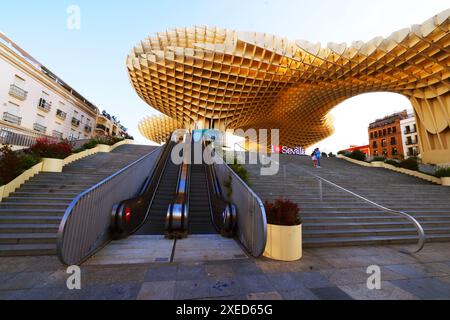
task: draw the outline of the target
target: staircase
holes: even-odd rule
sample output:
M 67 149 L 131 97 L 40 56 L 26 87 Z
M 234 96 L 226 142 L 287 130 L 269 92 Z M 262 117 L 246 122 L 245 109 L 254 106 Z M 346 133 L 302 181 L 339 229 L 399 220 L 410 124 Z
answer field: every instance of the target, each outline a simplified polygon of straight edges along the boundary
M 40 173 L 25 183 L 14 193 L 0 203 L 0 256 L 52 255 L 56 253 L 56 242 L 59 225 L 66 209 L 77 195 L 95 185 L 146 154 L 152 151 L 155 147 L 132 145 L 124 145 L 109 153 L 99 153 L 73 163 L 65 167 L 63 173 Z
M 365 168 L 337 158 L 323 159 L 322 169 L 313 169 L 310 157 L 280 156 L 280 172 L 275 176 L 260 176 L 259 166 L 248 165 L 253 190 L 264 200 L 273 200 L 281 196 L 289 199 L 299 204 L 303 220 L 304 246 L 310 247 L 357 245 L 373 245 L 399 243 L 414 243 L 418 241 L 417 231 L 411 222 L 404 218 L 387 213 L 335 187 L 323 182 L 321 187 L 318 179 L 307 172 L 313 173 L 368 199 L 391 209 L 403 211 L 414 217 L 423 225 L 428 241 L 450 241 L 450 189 L 415 178 L 381 168 Z

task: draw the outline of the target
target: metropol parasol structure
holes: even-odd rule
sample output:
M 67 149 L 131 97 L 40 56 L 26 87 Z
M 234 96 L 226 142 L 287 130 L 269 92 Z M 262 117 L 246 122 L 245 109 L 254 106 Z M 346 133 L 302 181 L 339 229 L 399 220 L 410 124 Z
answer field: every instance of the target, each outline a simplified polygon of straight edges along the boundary
M 334 129 L 329 113 L 337 104 L 360 94 L 372 92 L 392 92 L 406 96 L 411 102 L 415 112 L 423 162 L 439 164 L 450 163 L 450 54 L 449 9 L 418 25 L 396 31 L 386 38 L 378 37 L 368 42 L 355 41 L 351 45 L 330 43 L 326 47 L 303 40 L 293 41 L 263 33 L 240 32 L 231 30 L 207 27 L 198 27 L 174 29 L 148 37 L 134 47 L 127 59 L 127 67 L 132 85 L 140 97 L 164 115 L 145 118 L 139 124 L 140 132 L 149 139 L 159 143 L 163 142 L 171 131 L 180 128 L 191 129 L 200 122 L 203 128 L 226 129 L 280 129 L 280 143 L 289 146 L 309 147 L 331 135 Z

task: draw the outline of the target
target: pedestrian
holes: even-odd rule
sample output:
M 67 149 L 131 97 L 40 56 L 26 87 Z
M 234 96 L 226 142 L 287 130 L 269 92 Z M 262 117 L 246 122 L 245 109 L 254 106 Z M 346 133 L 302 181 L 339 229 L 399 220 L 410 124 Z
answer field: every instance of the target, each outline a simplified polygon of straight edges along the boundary
M 316 152 L 314 151 L 311 156 L 314 169 L 315 168 L 317 168 L 317 159 Z
M 317 168 L 321 168 L 321 159 L 322 155 L 320 149 L 318 148 L 316 148 L 315 152 L 317 163 Z

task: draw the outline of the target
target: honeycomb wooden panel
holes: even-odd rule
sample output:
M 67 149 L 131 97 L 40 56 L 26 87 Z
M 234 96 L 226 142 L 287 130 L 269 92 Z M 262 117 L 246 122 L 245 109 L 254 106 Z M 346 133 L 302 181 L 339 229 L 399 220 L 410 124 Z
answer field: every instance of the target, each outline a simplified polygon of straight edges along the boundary
M 163 129 L 172 129 L 175 124 L 185 128 L 192 128 L 196 122 L 202 122 L 204 126 L 222 129 L 280 129 L 280 141 L 283 145 L 308 147 L 324 139 L 333 133 L 334 128 L 328 114 L 336 105 L 356 95 L 372 92 L 392 92 L 402 94 L 410 99 L 417 115 L 422 154 L 426 162 L 450 163 L 450 110 L 449 99 L 450 56 L 449 9 L 420 24 L 397 31 L 387 38 L 377 37 L 366 43 L 357 40 L 350 45 L 330 43 L 326 47 L 303 40 L 292 41 L 262 33 L 241 32 L 209 27 L 197 27 L 175 29 L 147 38 L 135 47 L 126 60 L 131 82 L 139 96 L 151 106 L 173 120 L 151 118 L 143 121 L 140 126 L 150 140 L 160 139 Z M 162 128 L 150 128 L 159 124 Z

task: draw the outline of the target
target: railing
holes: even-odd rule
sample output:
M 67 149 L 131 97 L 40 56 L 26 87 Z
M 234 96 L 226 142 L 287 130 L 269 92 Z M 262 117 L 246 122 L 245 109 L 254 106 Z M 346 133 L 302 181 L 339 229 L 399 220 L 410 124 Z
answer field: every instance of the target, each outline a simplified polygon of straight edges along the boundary
M 63 133 L 62 133 L 58 131 L 54 130 L 52 133 L 52 136 L 60 140 L 64 139 L 63 138 Z
M 51 110 L 51 104 L 46 101 L 45 99 L 41 98 L 39 102 L 38 107 L 39 109 L 45 112 L 50 112 Z
M 36 131 L 41 133 L 45 133 L 47 129 L 48 128 L 38 123 L 34 123 L 33 128 Z
M 87 133 L 91 133 L 92 131 L 92 127 L 88 125 L 85 125 L 84 129 Z
M 96 129 L 101 130 L 106 132 L 107 129 L 106 126 L 102 125 L 98 125 L 97 124 Z
M 14 97 L 18 99 L 23 101 L 24 100 L 27 98 L 28 92 L 14 84 L 13 83 L 10 87 L 9 94 Z
M 14 124 L 21 125 L 22 118 L 15 115 L 11 114 L 7 112 L 4 112 L 3 116 L 3 120 Z
M 418 141 L 416 140 L 414 141 L 407 141 L 406 144 L 407 146 L 416 145 L 418 144 Z
M 214 165 L 215 171 L 220 182 L 222 190 L 226 190 L 231 187 L 232 192 L 230 197 L 226 200 L 234 204 L 237 209 L 237 234 L 241 243 L 252 256 L 257 257 L 261 256 L 265 250 L 267 239 L 267 223 L 265 209 L 261 200 L 235 172 L 225 163 L 221 164 L 217 158 Z
M 73 116 L 71 123 L 73 126 L 78 127 L 80 126 L 81 121 L 79 120 L 74 117 Z
M 412 134 L 417 133 L 417 129 L 411 129 L 410 130 L 406 130 L 405 129 L 404 134 Z
M 351 191 L 332 182 L 324 178 L 310 172 L 304 171 L 308 174 L 315 177 L 320 180 L 347 193 L 366 202 L 375 207 L 385 212 L 405 218 L 413 224 L 417 230 L 419 238 L 416 248 L 412 251 L 409 251 L 402 248 L 401 252 L 409 254 L 421 252 L 420 251 L 424 248 L 426 240 L 426 236 L 423 228 L 419 222 L 413 217 L 406 212 L 394 210 L 383 206 L 368 199 Z
M 36 133 L 31 133 L 21 134 L 11 130 L 11 129 L 0 127 L 0 144 L 6 144 L 16 146 L 26 147 L 30 147 L 35 144 L 37 139 L 42 138 L 51 138 L 44 135 L 40 135 Z
M 66 211 L 58 231 L 57 250 L 57 254 L 60 261 L 67 265 L 73 265 L 82 263 L 111 239 L 110 227 L 111 225 L 111 211 L 114 205 L 125 199 L 129 199 L 135 196 L 140 190 L 145 180 L 154 170 L 161 148 L 159 148 L 144 156 L 88 190 L 79 195 L 70 205 Z
M 67 113 L 66 113 L 59 109 L 57 109 L 56 116 L 63 120 L 65 120 L 67 116 Z

